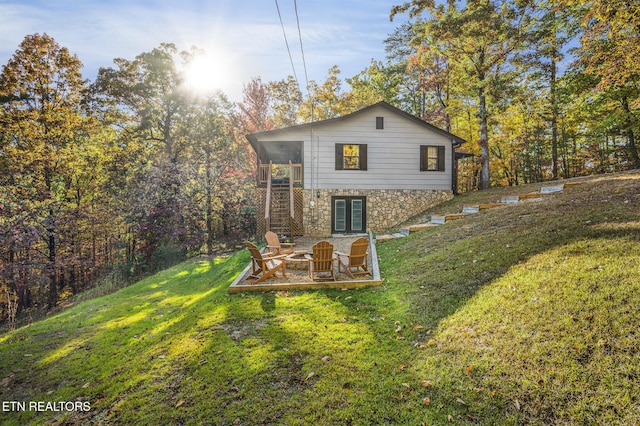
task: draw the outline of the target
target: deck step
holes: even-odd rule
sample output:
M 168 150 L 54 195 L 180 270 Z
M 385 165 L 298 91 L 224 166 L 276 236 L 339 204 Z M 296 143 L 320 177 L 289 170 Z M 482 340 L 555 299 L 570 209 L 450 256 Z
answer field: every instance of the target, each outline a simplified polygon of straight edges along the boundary
M 464 217 L 468 216 L 468 213 L 454 213 L 456 214 L 436 215 L 432 215 L 431 218 L 431 224 L 443 224 L 449 221 L 460 219 L 464 218 Z
M 429 227 L 433 227 L 435 225 L 431 223 L 424 223 L 422 224 L 411 225 L 409 228 L 409 230 L 411 233 L 420 231 L 425 229 Z
M 479 206 L 480 210 L 484 210 L 494 208 L 503 206 L 505 204 L 499 203 L 486 203 L 484 204 L 479 204 Z
M 540 198 L 550 194 L 551 193 L 546 193 L 537 192 L 533 193 L 520 194 L 518 199 L 522 200 L 525 199 Z
M 467 213 L 456 213 L 452 214 L 447 214 L 445 215 L 446 221 L 456 220 L 464 218 L 470 214 Z

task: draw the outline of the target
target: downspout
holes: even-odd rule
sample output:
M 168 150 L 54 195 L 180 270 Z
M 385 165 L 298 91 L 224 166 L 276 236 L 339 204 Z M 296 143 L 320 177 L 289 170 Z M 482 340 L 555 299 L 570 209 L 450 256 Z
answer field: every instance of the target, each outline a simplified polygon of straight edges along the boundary
M 311 112 L 310 135 L 311 140 L 310 149 L 310 179 L 311 183 L 310 188 L 310 197 L 309 204 L 311 221 L 314 225 L 317 221 L 316 216 L 316 208 L 314 196 L 315 188 L 315 184 L 314 175 L 316 167 L 315 166 L 315 158 L 314 160 L 315 152 L 314 129 L 313 125 L 314 121 L 314 103 L 312 98 L 311 103 Z
M 313 126 L 311 126 L 310 131 L 310 172 L 309 170 L 310 176 L 310 193 L 309 191 L 310 196 L 309 201 L 310 215 L 312 223 L 314 223 L 314 216 L 315 204 L 313 196 L 314 190 L 314 145 L 313 130 Z
M 458 182 L 457 180 L 458 174 L 456 157 L 455 146 L 456 148 L 455 142 L 452 138 L 451 142 L 452 152 L 452 168 L 451 166 L 452 174 L 452 189 L 453 195 L 457 195 L 458 193 Z

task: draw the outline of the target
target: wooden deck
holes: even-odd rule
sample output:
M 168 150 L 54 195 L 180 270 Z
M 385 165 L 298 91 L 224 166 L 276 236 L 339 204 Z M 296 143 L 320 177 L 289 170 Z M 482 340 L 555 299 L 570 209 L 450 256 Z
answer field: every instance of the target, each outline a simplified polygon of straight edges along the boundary
M 380 276 L 380 273 L 375 244 L 372 239 L 372 235 L 369 235 L 369 252 L 370 260 L 369 265 L 372 276 L 358 276 L 354 279 L 349 279 L 345 272 L 337 274 L 337 260 L 335 265 L 337 281 L 313 281 L 309 278 L 307 269 L 295 269 L 287 267 L 286 277 L 282 277 L 279 272 L 276 279 L 270 278 L 263 282 L 256 284 L 251 280 L 246 279 L 251 272 L 251 265 L 249 264 L 245 269 L 231 285 L 229 288 L 229 293 L 278 291 L 291 290 L 343 289 L 353 289 L 381 285 L 383 281 Z M 353 238 L 345 238 L 339 237 L 325 239 L 335 243 L 335 250 L 348 253 L 350 244 Z

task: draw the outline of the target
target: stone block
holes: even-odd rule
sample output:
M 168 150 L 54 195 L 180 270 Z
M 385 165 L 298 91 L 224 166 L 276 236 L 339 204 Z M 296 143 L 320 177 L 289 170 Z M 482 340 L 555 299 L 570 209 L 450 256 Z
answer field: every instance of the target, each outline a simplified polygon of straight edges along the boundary
M 431 218 L 431 223 L 434 224 L 444 224 L 446 221 L 446 216 L 444 215 L 432 215 Z
M 500 199 L 500 203 L 505 204 L 510 204 L 519 202 L 520 197 L 518 196 L 520 195 L 516 195 L 512 196 L 504 196 Z
M 548 194 L 562 191 L 564 189 L 564 185 L 562 183 L 561 185 L 557 185 L 553 186 L 542 187 L 540 191 L 541 194 Z

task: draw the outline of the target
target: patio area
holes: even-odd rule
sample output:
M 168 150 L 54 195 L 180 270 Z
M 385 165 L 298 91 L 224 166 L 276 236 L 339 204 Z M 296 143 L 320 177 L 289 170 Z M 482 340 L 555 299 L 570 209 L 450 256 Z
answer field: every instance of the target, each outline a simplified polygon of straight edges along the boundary
M 320 241 L 327 241 L 334 245 L 334 251 L 348 254 L 352 243 L 363 235 L 353 236 L 333 236 L 328 238 L 308 237 L 299 237 L 295 239 L 295 251 L 301 253 L 285 259 L 286 265 L 286 277 L 279 270 L 275 275 L 260 283 L 255 283 L 256 279 L 249 279 L 252 269 L 250 263 L 235 281 L 230 285 L 229 293 L 237 293 L 251 291 L 296 290 L 335 288 L 358 288 L 382 284 L 377 258 L 375 244 L 372 240 L 371 235 L 365 235 L 369 240 L 369 270 L 372 275 L 356 275 L 353 279 L 342 269 L 338 273 L 338 262 L 334 260 L 334 267 L 335 281 L 314 281 L 309 275 L 309 264 L 302 252 L 311 253 L 312 246 Z

